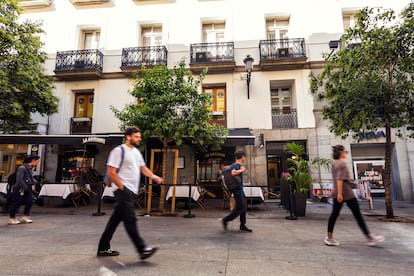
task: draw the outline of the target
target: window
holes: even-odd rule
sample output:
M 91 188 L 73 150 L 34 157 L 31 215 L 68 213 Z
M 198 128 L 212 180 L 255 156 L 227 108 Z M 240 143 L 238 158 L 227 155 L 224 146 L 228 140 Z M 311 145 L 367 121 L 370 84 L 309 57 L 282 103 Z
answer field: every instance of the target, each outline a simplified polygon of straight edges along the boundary
M 289 18 L 287 17 L 283 17 L 285 18 L 276 18 L 268 19 L 266 20 L 266 24 L 267 40 L 284 39 L 288 39 Z
M 202 92 L 212 95 L 212 105 L 208 107 L 207 107 L 213 114 L 214 115 L 223 115 L 226 110 L 226 88 L 224 87 L 218 87 L 210 88 L 204 87 Z
M 203 42 L 206 43 L 210 43 L 225 42 L 225 24 L 226 23 L 223 22 L 219 23 L 204 23 L 202 26 L 203 38 Z
M 343 14 L 342 19 L 343 17 L 343 27 L 345 32 L 350 28 L 356 27 L 355 26 L 355 24 L 357 19 L 355 15 L 356 14 Z
M 81 49 L 99 49 L 100 35 L 100 30 L 84 30 L 82 32 Z
M 159 26 L 142 26 L 141 29 L 141 40 L 142 46 L 146 47 L 151 46 L 158 46 L 162 45 L 162 26 L 158 25 Z
M 76 93 L 75 98 L 75 106 L 74 117 L 79 118 L 84 118 L 88 117 L 91 118 L 93 114 L 94 93 Z
M 289 87 L 284 87 L 282 88 L 271 88 L 271 101 L 272 115 L 286 114 L 290 114 L 291 112 L 291 92 Z

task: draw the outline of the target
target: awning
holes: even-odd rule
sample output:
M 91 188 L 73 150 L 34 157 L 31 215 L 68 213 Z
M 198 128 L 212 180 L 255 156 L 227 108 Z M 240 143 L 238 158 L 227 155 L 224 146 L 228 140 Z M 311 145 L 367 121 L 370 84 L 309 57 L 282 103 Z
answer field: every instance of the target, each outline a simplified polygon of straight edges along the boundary
M 0 137 L 0 144 L 48 144 L 71 145 L 96 144 L 101 144 L 118 145 L 122 143 L 125 134 L 97 134 L 75 135 L 37 135 L 29 134 L 31 135 L 17 134 L 2 134 Z
M 251 133 L 249 128 L 231 128 L 233 129 L 228 129 L 229 133 L 223 146 L 235 146 L 254 145 L 255 143 L 255 136 Z

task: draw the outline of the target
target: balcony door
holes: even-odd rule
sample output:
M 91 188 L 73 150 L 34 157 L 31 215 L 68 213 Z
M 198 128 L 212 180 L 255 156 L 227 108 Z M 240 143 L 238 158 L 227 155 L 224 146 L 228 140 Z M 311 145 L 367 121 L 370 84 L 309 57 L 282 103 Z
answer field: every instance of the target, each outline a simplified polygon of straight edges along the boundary
M 281 87 L 277 88 L 271 88 L 271 99 L 272 115 L 289 114 L 291 113 L 291 91 L 290 87 Z
M 287 40 L 288 38 L 289 18 L 277 18 L 275 19 L 270 19 L 266 20 L 266 24 L 267 38 L 269 40 Z
M 203 29 L 203 43 L 214 43 L 225 42 L 225 25 L 224 21 L 219 23 L 204 23 L 202 27 Z
M 162 35 L 162 26 L 156 26 L 158 25 L 154 26 L 142 26 L 141 29 L 141 42 L 143 47 L 152 47 L 161 46 L 163 42 Z M 142 63 L 147 64 L 157 63 L 158 53 L 159 52 L 155 49 L 146 49 L 142 51 L 142 56 L 138 58 L 140 58 Z
M 93 93 L 77 93 L 75 96 L 75 106 L 74 117 L 77 118 L 91 118 L 93 115 L 94 95 Z
M 207 87 L 203 87 L 203 92 L 211 95 L 212 97 L 212 105 L 207 107 L 211 112 L 211 118 L 210 122 L 219 124 L 225 127 L 227 127 L 226 118 L 226 87 L 224 86 L 213 87 L 205 86 Z
M 99 49 L 100 39 L 100 30 L 84 30 L 82 33 L 81 48 L 82 50 L 91 49 Z

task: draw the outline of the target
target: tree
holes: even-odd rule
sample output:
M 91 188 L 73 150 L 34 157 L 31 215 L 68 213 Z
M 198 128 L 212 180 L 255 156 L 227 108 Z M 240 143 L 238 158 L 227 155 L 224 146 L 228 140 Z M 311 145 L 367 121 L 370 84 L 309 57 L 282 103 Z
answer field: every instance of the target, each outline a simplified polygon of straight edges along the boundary
M 324 118 L 331 120 L 330 130 L 336 135 L 344 138 L 351 134 L 354 138 L 358 139 L 358 133 L 385 128 L 386 139 L 385 148 L 385 170 L 383 175 L 386 201 L 386 216 L 392 219 L 393 215 L 390 175 L 391 171 L 392 150 L 391 129 L 412 128 L 414 124 L 414 4 L 410 3 L 398 17 L 393 11 L 380 8 L 371 9 L 365 8 L 359 12 L 356 26 L 350 29 L 342 36 L 340 49 L 331 55 L 325 56 L 326 63 L 318 76 L 311 74 L 311 90 L 319 99 L 327 103 L 322 110 Z
M 116 117 L 121 121 L 121 129 L 131 125 L 139 126 L 145 140 L 155 136 L 161 141 L 163 148 L 163 154 L 162 175 L 166 177 L 167 159 L 167 151 L 171 144 L 178 146 L 187 141 L 195 149 L 204 150 L 211 145 L 219 145 L 223 143 L 228 130 L 221 126 L 209 123 L 210 113 L 207 107 L 211 105 L 211 96 L 207 94 L 199 92 L 199 87 L 205 75 L 205 71 L 200 75 L 198 79 L 194 78 L 190 71 L 186 71 L 184 61 L 182 61 L 171 69 L 169 69 L 164 65 L 156 66 L 152 69 L 147 69 L 143 68 L 141 75 L 136 74 L 134 78 L 136 82 L 134 87 L 129 93 L 136 98 L 137 102 L 126 105 L 123 110 L 118 110 L 112 107 Z M 161 191 L 159 208 L 163 213 L 166 193 L 165 187 L 161 185 Z
M 52 79 L 44 74 L 43 65 L 46 60 L 46 54 L 41 50 L 42 44 L 39 36 L 43 31 L 38 23 L 27 22 L 19 23 L 18 18 L 20 13 L 16 0 L 2 0 L 0 3 L 0 101 L 1 105 L 0 114 L 1 130 L 5 133 L 11 133 L 16 132 L 21 128 L 28 128 L 31 120 L 31 114 L 37 112 L 42 115 L 48 115 L 57 111 L 57 106 L 58 100 L 52 93 Z

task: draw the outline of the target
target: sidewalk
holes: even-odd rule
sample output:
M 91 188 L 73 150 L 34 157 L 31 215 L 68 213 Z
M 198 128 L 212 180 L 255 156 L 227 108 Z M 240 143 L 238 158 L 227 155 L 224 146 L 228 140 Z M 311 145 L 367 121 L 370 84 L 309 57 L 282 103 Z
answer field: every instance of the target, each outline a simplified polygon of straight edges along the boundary
M 77 208 L 47 207 L 34 207 L 33 214 L 34 224 L 7 226 L 7 215 L 0 216 L 0 244 L 1 275 L 258 275 L 414 275 L 414 223 L 381 222 L 374 215 L 385 215 L 385 204 L 381 203 L 382 199 L 375 199 L 373 211 L 367 211 L 367 204 L 361 203 L 362 212 L 372 216 L 366 216 L 367 223 L 372 232 L 386 235 L 386 241 L 379 247 L 369 247 L 365 245 L 364 238 L 346 206 L 337 224 L 334 235 L 343 243 L 338 247 L 328 247 L 323 244 L 327 221 L 331 207 L 328 203 L 312 203 L 307 206 L 307 216 L 294 221 L 284 219 L 289 214 L 276 203 L 266 203 L 270 210 L 261 205 L 249 210 L 247 222 L 253 233 L 242 233 L 238 231 L 238 220 L 233 221 L 229 226 L 230 232 L 224 233 L 219 218 L 227 214 L 227 210 L 222 211 L 211 202 L 207 210 L 193 209 L 196 218 L 183 218 L 186 210 L 179 212 L 176 217 L 138 216 L 138 223 L 141 234 L 150 245 L 159 245 L 160 251 L 146 262 L 139 261 L 122 225 L 118 229 L 113 238 L 112 247 L 122 253 L 117 257 L 96 258 L 96 249 L 99 238 L 112 210 L 112 204 L 104 204 L 103 209 L 107 214 L 99 217 L 91 216 L 96 210 L 96 206 L 90 206 Z M 414 204 L 394 202 L 394 215 L 414 218 Z M 138 209 L 136 214 L 142 214 L 144 210 Z

